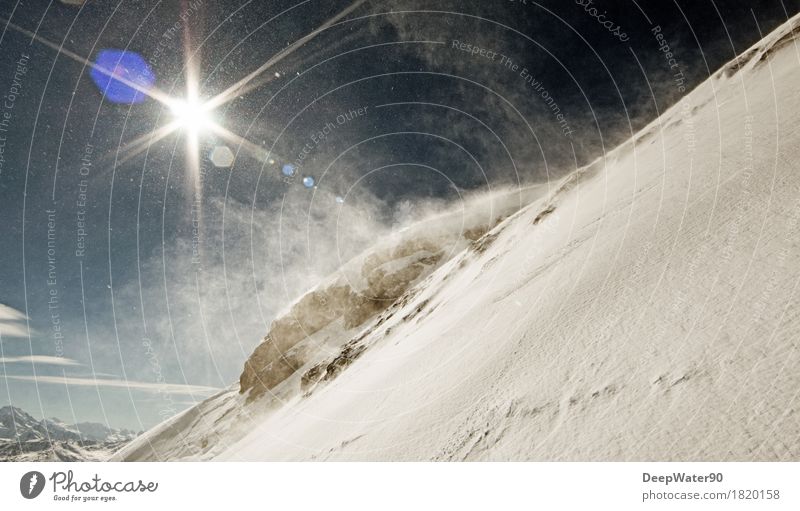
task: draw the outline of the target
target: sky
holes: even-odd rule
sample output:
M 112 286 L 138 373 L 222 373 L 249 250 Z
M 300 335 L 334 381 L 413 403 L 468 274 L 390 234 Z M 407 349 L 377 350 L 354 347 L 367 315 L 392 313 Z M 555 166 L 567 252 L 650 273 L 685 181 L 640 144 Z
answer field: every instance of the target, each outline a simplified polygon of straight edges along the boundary
M 300 294 L 371 243 L 433 207 L 452 205 L 469 193 L 552 181 L 610 150 L 653 119 L 720 67 L 798 11 L 798 2 L 533 1 L 529 0 L 436 1 L 123 1 L 89 2 L 5 2 L 0 9 L 0 212 L 3 247 L 0 256 L 0 401 L 35 415 L 143 430 L 236 381 L 247 357 L 268 331 L 270 320 Z M 136 102 L 115 102 L 91 78 L 104 49 L 140 55 L 154 78 Z M 213 107 L 181 124 L 184 101 Z

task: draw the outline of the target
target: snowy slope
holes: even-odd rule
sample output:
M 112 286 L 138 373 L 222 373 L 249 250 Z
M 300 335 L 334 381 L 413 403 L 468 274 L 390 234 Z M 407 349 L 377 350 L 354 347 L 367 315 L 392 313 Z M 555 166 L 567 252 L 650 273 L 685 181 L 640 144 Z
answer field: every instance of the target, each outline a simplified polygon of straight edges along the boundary
M 800 19 L 798 15 L 720 71 L 626 143 L 552 187 L 551 193 L 509 218 L 419 282 L 345 345 L 344 364 L 337 371 L 336 358 L 317 364 L 304 374 L 305 391 L 250 403 L 234 389 L 217 396 L 139 438 L 116 455 L 118 459 L 321 460 L 793 460 L 800 458 L 800 417 L 797 412 L 800 387 L 800 311 L 797 286 L 800 279 L 800 173 L 797 168 L 800 145 L 800 50 L 792 34 Z
M 426 219 L 398 227 L 392 235 L 380 240 L 368 250 L 344 264 L 339 270 L 291 304 L 272 321 L 269 332 L 247 361 L 238 384 L 156 427 L 140 441 L 132 443 L 121 455 L 133 459 L 174 459 L 188 456 L 206 458 L 216 456 L 222 443 L 246 435 L 265 413 L 332 380 L 365 350 L 355 340 L 364 340 L 372 329 L 384 321 L 390 308 L 407 298 L 409 292 L 436 269 L 469 247 L 478 247 L 482 236 L 525 205 L 546 193 L 546 187 L 538 185 L 514 190 L 501 189 L 466 197 L 458 205 L 442 210 L 431 205 L 423 207 L 429 212 L 415 211 L 416 216 L 423 215 Z

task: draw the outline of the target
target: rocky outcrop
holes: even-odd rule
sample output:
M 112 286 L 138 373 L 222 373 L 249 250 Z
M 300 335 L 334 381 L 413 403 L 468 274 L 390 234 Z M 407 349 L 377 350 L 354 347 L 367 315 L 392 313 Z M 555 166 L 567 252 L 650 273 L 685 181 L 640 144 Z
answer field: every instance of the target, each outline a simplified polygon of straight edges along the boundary
M 351 332 L 363 326 L 390 305 L 416 282 L 437 267 L 443 258 L 442 242 L 448 240 L 441 238 L 411 240 L 384 252 L 374 253 L 364 259 L 359 281 L 366 284 L 361 288 L 342 275 L 332 283 L 318 287 L 305 295 L 293 305 L 287 313 L 272 322 L 270 331 L 245 364 L 244 370 L 240 377 L 240 393 L 248 393 L 251 399 L 256 398 L 285 380 L 308 362 L 316 343 L 303 341 L 310 340 L 312 336 L 337 321 L 342 331 Z
M 239 379 L 240 392 L 251 401 L 280 385 L 295 374 L 303 375 L 297 383 L 301 387 L 314 380 L 318 372 L 329 378 L 348 364 L 354 353 L 360 354 L 362 350 L 347 350 L 347 345 L 379 315 L 442 264 L 466 248 L 479 249 L 490 231 L 524 205 L 543 194 L 544 187 L 532 187 L 496 193 L 471 199 L 455 210 L 431 216 L 427 221 L 406 227 L 347 264 L 334 275 L 304 295 L 273 321 L 267 334 L 246 362 Z M 322 372 L 332 361 L 320 354 L 322 344 L 328 353 L 342 353 L 341 360 Z

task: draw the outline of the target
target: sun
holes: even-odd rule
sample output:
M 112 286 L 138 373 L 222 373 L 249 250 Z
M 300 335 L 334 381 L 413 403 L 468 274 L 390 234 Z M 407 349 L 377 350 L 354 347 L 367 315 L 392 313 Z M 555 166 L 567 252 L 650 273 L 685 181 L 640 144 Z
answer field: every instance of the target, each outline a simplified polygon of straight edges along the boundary
M 179 127 L 184 128 L 196 133 L 208 129 L 212 126 L 212 121 L 209 109 L 205 104 L 196 101 L 178 100 L 173 100 L 169 106 L 175 121 Z
M 201 139 L 209 132 L 216 132 L 220 129 L 213 120 L 211 114 L 213 106 L 198 100 L 195 88 L 190 87 L 186 98 L 169 98 L 165 103 L 169 108 L 173 117 L 173 121 L 164 127 L 164 135 L 168 134 L 174 131 L 182 131 L 186 141 L 187 171 L 188 176 L 197 196 L 202 195 L 202 181 L 200 159 Z

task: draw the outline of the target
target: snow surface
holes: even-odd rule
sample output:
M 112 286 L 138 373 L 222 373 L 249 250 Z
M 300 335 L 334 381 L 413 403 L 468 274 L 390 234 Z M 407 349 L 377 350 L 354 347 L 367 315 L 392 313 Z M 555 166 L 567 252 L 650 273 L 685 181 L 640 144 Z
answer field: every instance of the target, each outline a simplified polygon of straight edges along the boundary
M 301 376 L 286 381 L 273 395 L 250 403 L 233 388 L 158 426 L 117 453 L 115 459 L 318 460 L 797 460 L 800 456 L 800 351 L 800 309 L 797 305 L 800 259 L 800 175 L 796 158 L 800 149 L 800 53 L 793 34 L 800 21 L 797 15 L 685 97 L 629 141 L 551 187 L 551 193 L 512 216 L 422 280 L 347 346 L 359 353 L 327 381 L 311 381 L 305 392 L 289 392 Z

